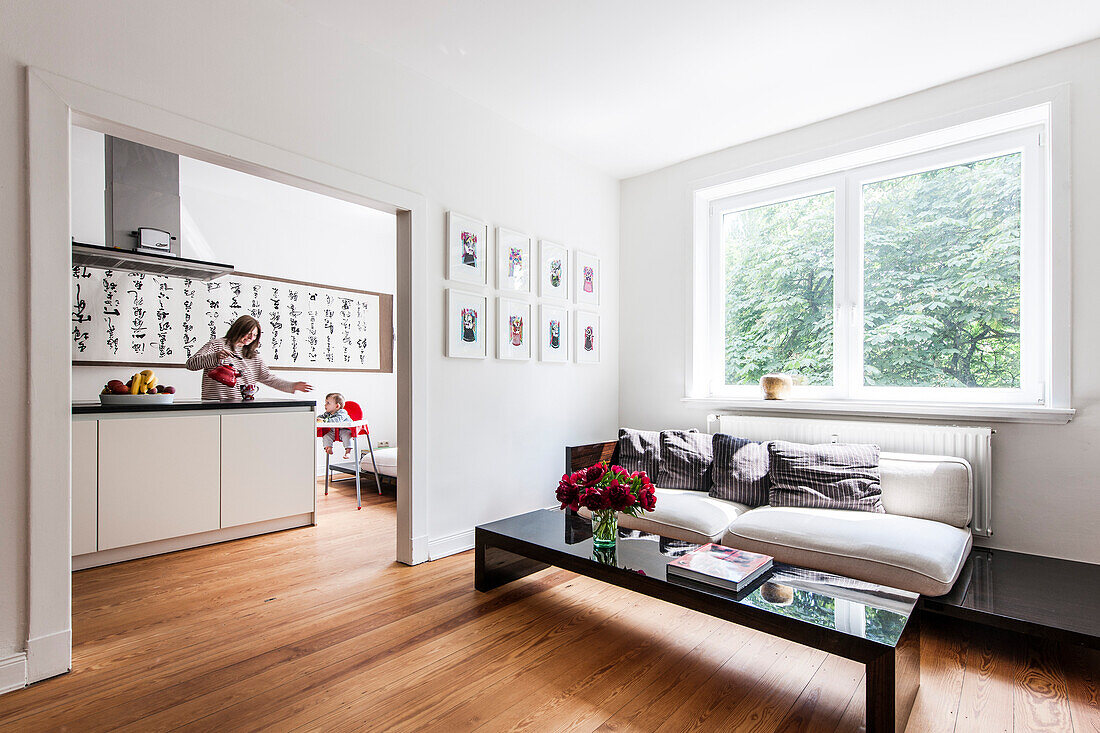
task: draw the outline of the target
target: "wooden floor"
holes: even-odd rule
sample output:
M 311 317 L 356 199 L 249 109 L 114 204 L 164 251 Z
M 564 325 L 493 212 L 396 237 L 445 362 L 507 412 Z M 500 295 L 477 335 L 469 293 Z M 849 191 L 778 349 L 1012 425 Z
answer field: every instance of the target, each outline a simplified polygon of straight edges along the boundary
M 472 552 L 411 568 L 394 563 L 395 506 L 392 499 L 366 494 L 363 512 L 354 509 L 354 489 L 345 486 L 318 500 L 319 526 L 84 571 L 74 575 L 74 671 L 0 698 L 0 730 L 147 731 L 161 730 L 246 731 L 473 730 L 730 731 L 855 731 L 862 725 L 863 684 L 859 665 L 551 568 L 486 595 L 472 588 Z M 1007 637 L 932 617 L 923 636 L 923 683 L 908 731 L 1100 731 L 1100 653 Z

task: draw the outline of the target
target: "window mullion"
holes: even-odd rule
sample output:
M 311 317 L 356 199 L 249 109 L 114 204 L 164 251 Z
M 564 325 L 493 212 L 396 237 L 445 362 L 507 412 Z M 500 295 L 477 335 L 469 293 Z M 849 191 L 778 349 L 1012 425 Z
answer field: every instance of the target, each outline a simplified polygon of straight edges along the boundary
M 710 328 L 708 357 L 709 392 L 714 393 L 715 389 L 723 387 L 725 383 L 725 334 L 726 326 L 725 307 L 724 244 L 722 240 L 722 212 L 716 210 L 712 207 L 710 218 L 710 235 L 711 233 L 709 270 L 710 310 L 711 321 Z
M 851 174 L 845 176 L 845 197 L 847 285 L 846 297 L 849 305 L 847 324 L 848 341 L 846 382 L 848 389 L 846 396 L 852 398 L 859 397 L 863 386 L 864 365 L 863 360 L 864 329 L 863 278 L 863 245 L 862 188 L 856 176 Z
M 834 298 L 833 321 L 834 344 L 833 355 L 833 393 L 838 398 L 846 398 L 850 395 L 848 361 L 849 348 L 848 309 L 848 283 L 850 270 L 848 248 L 847 194 L 845 176 L 836 176 L 835 186 L 834 231 Z

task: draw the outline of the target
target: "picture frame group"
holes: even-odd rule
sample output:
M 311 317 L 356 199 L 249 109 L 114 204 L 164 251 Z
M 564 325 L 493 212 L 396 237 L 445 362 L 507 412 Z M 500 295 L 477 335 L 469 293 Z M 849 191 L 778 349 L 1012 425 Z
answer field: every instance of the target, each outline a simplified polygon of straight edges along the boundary
M 538 360 L 544 363 L 567 363 L 571 358 L 578 364 L 600 363 L 601 324 L 598 312 L 580 307 L 570 312 L 571 304 L 599 308 L 601 295 L 601 262 L 596 255 L 578 250 L 572 252 L 566 246 L 546 239 L 535 240 L 521 231 L 502 226 L 496 227 L 496 257 L 490 256 L 489 225 L 479 219 L 448 210 L 446 228 L 446 278 L 458 287 L 446 287 L 446 357 L 483 359 L 489 357 L 489 333 L 495 323 L 496 337 L 495 358 L 511 361 Z M 485 291 L 490 286 L 490 271 L 495 271 L 496 295 Z

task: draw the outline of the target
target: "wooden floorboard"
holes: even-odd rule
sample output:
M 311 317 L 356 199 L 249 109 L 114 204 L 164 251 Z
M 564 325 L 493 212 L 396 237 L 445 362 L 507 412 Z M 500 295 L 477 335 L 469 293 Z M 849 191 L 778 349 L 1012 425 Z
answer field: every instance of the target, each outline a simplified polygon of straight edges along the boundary
M 861 665 L 552 568 L 485 594 L 472 590 L 472 552 L 411 568 L 394 563 L 396 507 L 392 497 L 365 494 L 363 511 L 355 511 L 353 488 L 345 484 L 318 498 L 318 525 L 79 572 L 73 579 L 74 671 L 0 697 L 0 731 L 505 731 L 835 731 L 847 733 L 863 726 L 864 689 Z M 1069 731 L 1100 733 L 1100 652 L 1025 638 L 926 615 L 922 640 L 922 685 L 908 731 Z

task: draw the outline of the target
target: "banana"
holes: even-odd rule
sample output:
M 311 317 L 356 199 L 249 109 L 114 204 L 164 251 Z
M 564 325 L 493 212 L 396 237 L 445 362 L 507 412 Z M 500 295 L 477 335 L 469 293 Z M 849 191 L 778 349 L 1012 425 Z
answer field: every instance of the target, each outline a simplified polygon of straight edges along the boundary
M 138 374 L 133 375 L 132 380 L 130 391 L 130 395 L 136 395 L 140 393 L 141 388 L 144 377 L 141 373 L 136 373 Z
M 155 388 L 158 381 L 153 370 L 149 369 L 145 369 L 139 373 L 143 380 L 142 382 L 141 393 L 148 393 L 154 391 Z

